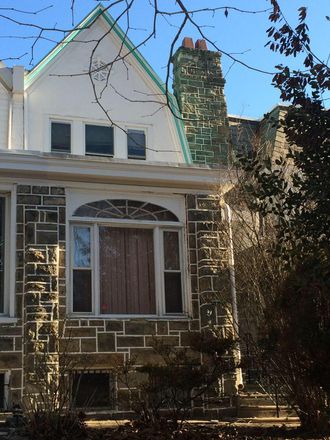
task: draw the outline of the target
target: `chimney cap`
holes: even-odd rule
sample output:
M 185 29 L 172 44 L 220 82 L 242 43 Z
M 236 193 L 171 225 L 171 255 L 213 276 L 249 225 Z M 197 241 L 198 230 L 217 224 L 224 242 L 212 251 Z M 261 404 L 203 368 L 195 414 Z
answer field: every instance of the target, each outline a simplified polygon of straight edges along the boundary
M 184 37 L 183 42 L 182 40 L 182 45 L 185 49 L 186 48 L 194 49 L 194 46 L 193 41 L 191 37 Z
M 198 39 L 195 43 L 195 48 L 197 49 L 204 50 L 208 50 L 207 44 L 205 39 Z

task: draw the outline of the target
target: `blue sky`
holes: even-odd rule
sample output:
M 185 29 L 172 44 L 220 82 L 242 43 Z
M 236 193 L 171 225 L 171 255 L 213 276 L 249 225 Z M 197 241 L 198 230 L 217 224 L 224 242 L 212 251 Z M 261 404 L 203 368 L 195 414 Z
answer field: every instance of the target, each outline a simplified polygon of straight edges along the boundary
M 29 69 L 55 45 L 51 42 L 39 40 L 33 50 L 33 60 L 31 54 L 31 45 L 34 39 L 29 37 L 37 36 L 38 31 L 29 26 L 18 25 L 1 17 L 4 14 L 24 23 L 33 23 L 44 26 L 68 29 L 72 28 L 71 0 L 0 0 L 0 54 L 0 59 L 23 56 L 18 60 L 5 60 L 8 65 L 23 64 Z M 202 26 L 202 30 L 209 39 L 215 42 L 221 50 L 230 53 L 248 65 L 272 73 L 275 65 L 284 62 L 297 67 L 301 66 L 301 59 L 289 60 L 272 53 L 264 46 L 267 41 L 266 30 L 270 25 L 268 21 L 268 12 L 254 14 L 242 13 L 229 10 L 228 17 L 223 10 L 216 13 L 204 12 L 194 15 L 195 20 Z M 226 94 L 229 113 L 253 117 L 259 117 L 279 101 L 279 94 L 271 84 L 271 76 L 251 70 L 223 55 L 222 66 L 226 81 Z M 295 26 L 297 22 L 297 9 L 301 6 L 308 6 L 308 22 L 314 52 L 323 60 L 328 61 L 330 49 L 330 22 L 324 17 L 330 14 L 330 0 L 278 0 L 288 21 Z M 165 79 L 170 44 L 183 17 L 177 16 L 165 19 L 160 17 L 157 24 L 157 36 L 140 50 L 161 78 Z M 148 0 L 136 0 L 130 18 L 131 31 L 129 35 L 132 41 L 137 44 L 146 37 L 151 28 L 153 15 Z M 269 9 L 269 0 L 185 0 L 185 4 L 194 9 L 221 6 L 228 6 L 255 11 Z M 76 24 L 94 8 L 99 2 L 95 0 L 74 0 L 74 23 Z M 184 36 L 190 36 L 195 40 L 201 37 L 193 26 L 189 25 L 183 32 L 179 40 L 180 44 Z M 15 8 L 27 11 L 35 11 L 51 6 L 38 14 L 32 15 L 3 10 L 2 8 Z M 174 0 L 159 0 L 159 4 L 162 9 L 175 9 Z M 43 35 L 53 40 L 60 41 L 65 34 L 50 32 Z M 109 10 L 115 18 L 122 9 L 121 5 Z M 112 2 L 104 0 L 103 4 L 107 6 Z M 124 27 L 126 23 L 123 20 L 120 24 Z

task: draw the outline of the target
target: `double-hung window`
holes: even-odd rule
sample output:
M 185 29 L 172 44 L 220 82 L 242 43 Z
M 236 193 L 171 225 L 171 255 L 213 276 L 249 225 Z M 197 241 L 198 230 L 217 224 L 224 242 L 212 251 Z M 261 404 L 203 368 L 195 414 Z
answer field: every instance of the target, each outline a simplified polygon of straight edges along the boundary
M 113 127 L 100 125 L 85 124 L 85 147 L 86 155 L 108 156 L 112 157 L 114 154 L 114 140 Z
M 71 232 L 73 238 L 71 259 L 72 267 L 72 312 L 102 315 L 155 315 L 182 314 L 184 310 L 181 225 L 175 215 L 163 208 L 149 203 L 124 200 L 105 200 L 84 205 L 74 213 L 78 220 L 72 221 Z M 91 219 L 84 218 L 85 213 Z
M 132 129 L 127 129 L 127 149 L 128 159 L 146 159 L 146 136 L 144 130 Z
M 67 122 L 59 122 L 51 121 L 51 151 L 54 152 L 71 153 L 71 124 Z

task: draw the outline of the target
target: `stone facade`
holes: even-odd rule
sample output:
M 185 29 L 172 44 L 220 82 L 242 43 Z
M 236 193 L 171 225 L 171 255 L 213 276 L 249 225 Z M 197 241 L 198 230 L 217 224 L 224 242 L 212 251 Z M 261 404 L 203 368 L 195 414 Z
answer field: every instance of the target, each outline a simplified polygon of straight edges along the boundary
M 193 162 L 195 163 L 219 166 L 228 163 L 229 130 L 227 111 L 224 93 L 224 87 L 225 81 L 222 75 L 220 60 L 220 53 L 206 50 L 206 46 L 196 44 L 195 49 L 185 41 L 183 46 L 179 48 L 172 59 L 174 80 L 173 87 L 175 95 L 177 99 L 184 123 L 187 138 Z
M 189 347 L 189 332 L 197 332 L 209 324 L 227 326 L 226 317 L 220 304 L 228 302 L 219 283 L 223 269 L 227 264 L 226 241 L 218 229 L 219 210 L 217 198 L 194 195 L 186 195 L 188 266 L 191 284 L 191 315 L 185 319 L 160 318 L 156 319 L 112 319 L 108 317 L 82 317 L 66 316 L 66 301 L 68 294 L 65 273 L 65 254 L 66 250 L 65 221 L 66 198 L 64 186 L 49 186 L 17 185 L 17 263 L 16 296 L 17 325 L 0 325 L 1 339 L 0 363 L 3 370 L 11 372 L 9 389 L 10 404 L 19 402 L 24 394 L 30 394 L 36 379 L 35 374 L 38 353 L 45 353 L 47 368 L 55 372 L 60 362 L 58 355 L 61 351 L 69 355 L 75 370 L 83 369 L 97 371 L 108 371 L 133 357 L 137 365 L 159 362 L 160 358 L 152 349 L 155 339 L 175 347 Z M 117 390 L 117 403 L 111 410 L 118 412 L 126 411 L 129 391 L 121 384 Z M 196 409 L 199 415 L 206 409 Z M 229 385 L 221 391 L 228 393 Z

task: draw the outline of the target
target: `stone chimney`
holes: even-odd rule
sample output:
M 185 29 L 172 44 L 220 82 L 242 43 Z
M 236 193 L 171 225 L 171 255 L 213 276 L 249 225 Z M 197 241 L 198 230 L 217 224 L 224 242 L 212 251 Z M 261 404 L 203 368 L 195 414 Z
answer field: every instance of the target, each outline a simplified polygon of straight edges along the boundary
M 224 93 L 224 87 L 225 81 L 222 75 L 219 52 L 209 51 L 205 40 L 197 40 L 194 46 L 192 38 L 185 37 L 180 47 L 172 58 L 174 79 L 173 87 L 184 122 L 186 134 L 192 157 L 194 163 L 210 165 L 223 165 L 228 163 L 229 131 L 227 111 Z

